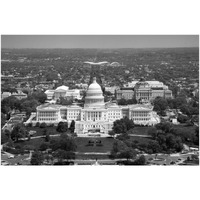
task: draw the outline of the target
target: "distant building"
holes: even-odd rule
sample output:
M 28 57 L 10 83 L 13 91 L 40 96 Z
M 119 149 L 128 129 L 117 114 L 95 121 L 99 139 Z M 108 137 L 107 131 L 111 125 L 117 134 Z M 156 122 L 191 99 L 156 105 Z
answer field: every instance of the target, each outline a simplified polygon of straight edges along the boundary
M 172 91 L 168 89 L 169 88 L 162 83 L 163 82 L 155 81 L 145 81 L 141 79 L 140 81 L 133 81 L 132 83 L 128 83 L 127 87 L 121 88 L 121 89 L 116 91 L 116 97 L 118 100 L 122 98 L 126 99 L 130 99 L 134 98 L 139 102 L 147 103 L 153 100 L 157 97 L 170 98 L 172 98 Z
M 82 83 L 78 84 L 74 84 L 80 88 L 85 89 L 87 89 L 88 85 L 89 84 L 85 84 Z
M 54 91 L 56 90 L 46 90 L 45 93 L 47 96 L 48 101 L 49 100 L 53 99 Z
M 121 64 L 117 62 L 112 62 L 110 65 L 110 66 L 117 67 L 121 66 Z
M 1 100 L 3 100 L 3 99 L 8 97 L 12 95 L 11 94 L 10 92 L 3 92 L 1 95 Z
M 47 94 L 47 99 L 50 100 L 57 100 L 61 97 L 68 99 L 70 98 L 73 99 L 78 99 L 82 98 L 80 96 L 80 91 L 79 89 L 75 89 L 69 90 L 69 87 L 62 85 L 64 86 L 60 86 L 54 90 L 49 90 L 45 91 L 46 96 Z
M 145 82 L 149 84 L 150 87 L 157 88 L 162 88 L 167 89 L 169 88 L 162 83 L 163 82 L 157 81 L 145 81 Z M 145 80 L 139 79 L 141 80 L 136 80 L 128 83 L 126 86 L 127 87 L 135 87 L 136 84 L 141 81 L 143 81 Z
M 12 75 L 7 75 L 9 76 L 3 75 L 1 75 L 1 81 L 9 81 L 14 79 L 14 76 Z
M 10 96 L 13 96 L 20 100 L 26 98 L 27 98 L 27 94 L 23 93 L 22 91 L 18 91 L 18 93 L 3 92 L 1 95 L 1 99 L 2 101 L 5 97 L 6 98 Z
M 118 88 L 119 90 L 119 87 L 114 86 L 112 87 L 105 87 L 105 91 L 110 92 L 113 94 L 115 94 L 115 92 Z
M 132 88 L 120 88 L 122 89 L 117 89 L 116 92 L 116 98 L 117 100 L 124 99 L 128 100 L 129 99 L 133 99 L 134 95 L 134 89 Z
M 18 91 L 18 93 L 12 93 L 12 96 L 16 97 L 19 101 L 20 100 L 26 98 L 27 98 L 27 94 L 23 93 L 22 91 Z

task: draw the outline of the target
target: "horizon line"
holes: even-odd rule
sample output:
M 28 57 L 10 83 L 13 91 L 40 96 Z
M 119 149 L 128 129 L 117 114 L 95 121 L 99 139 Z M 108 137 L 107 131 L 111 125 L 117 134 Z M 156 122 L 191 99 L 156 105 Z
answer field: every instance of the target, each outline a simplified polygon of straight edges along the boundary
M 110 48 L 108 47 L 104 48 L 100 47 L 102 48 L 96 47 L 86 47 L 88 48 L 82 47 L 61 47 L 57 48 L 56 46 L 56 48 L 52 47 L 37 47 L 39 48 L 32 47 L 34 48 L 28 47 L 16 48 L 6 47 L 0 48 L 3 49 L 175 49 L 180 48 L 178 49 L 183 48 L 199 48 L 199 46 L 184 47 L 184 46 L 182 47 L 110 47 Z

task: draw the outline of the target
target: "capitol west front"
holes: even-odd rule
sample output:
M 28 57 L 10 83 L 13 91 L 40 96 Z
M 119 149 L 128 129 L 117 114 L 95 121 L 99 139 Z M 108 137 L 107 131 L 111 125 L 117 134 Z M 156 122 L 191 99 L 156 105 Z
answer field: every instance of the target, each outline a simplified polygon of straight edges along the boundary
M 109 102 L 105 103 L 103 93 L 100 85 L 96 82 L 96 78 L 93 78 L 93 83 L 88 86 L 85 99 L 84 108 L 77 105 L 68 106 L 64 106 L 55 104 L 46 104 L 38 106 L 36 113 L 32 113 L 29 119 L 25 124 L 32 123 L 34 126 L 37 122 L 41 123 L 44 122 L 47 124 L 57 124 L 61 121 L 66 122 L 70 125 L 71 121 L 74 120 L 75 122 L 75 130 L 74 132 L 81 136 L 82 135 L 105 134 L 112 130 L 113 122 L 124 117 L 128 117 L 128 118 L 133 120 L 135 124 L 146 125 L 152 126 L 160 122 L 160 118 L 153 110 L 153 106 L 150 104 L 137 104 L 125 106 L 120 106 L 114 103 Z

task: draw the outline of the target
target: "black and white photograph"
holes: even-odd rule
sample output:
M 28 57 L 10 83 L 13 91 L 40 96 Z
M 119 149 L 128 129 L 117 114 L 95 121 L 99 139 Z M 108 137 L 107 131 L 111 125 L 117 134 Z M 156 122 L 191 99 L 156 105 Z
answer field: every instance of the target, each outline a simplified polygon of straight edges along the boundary
M 199 165 L 199 58 L 198 35 L 2 35 L 1 80 L 1 125 L 2 129 L 1 140 L 1 165 L 163 165 Z
M 150 200 L 199 199 L 199 78 L 199 54 L 200 14 L 199 9 L 200 5 L 198 0 L 162 0 L 123 0 L 103 0 L 99 1 L 89 0 L 28 0 L 0 1 L 1 10 L 0 14 L 1 106 L 1 115 L 0 198 L 8 200 L 64 199 L 91 200 L 130 200 Z

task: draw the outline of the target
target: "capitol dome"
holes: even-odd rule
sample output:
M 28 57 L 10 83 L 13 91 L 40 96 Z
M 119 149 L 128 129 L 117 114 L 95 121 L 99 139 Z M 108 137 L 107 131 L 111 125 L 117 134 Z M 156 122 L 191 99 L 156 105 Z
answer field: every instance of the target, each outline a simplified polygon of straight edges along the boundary
M 91 95 L 92 96 L 96 96 L 98 93 L 98 95 L 102 95 L 103 94 L 102 91 L 101 87 L 96 81 L 96 77 L 93 78 L 93 83 L 89 85 L 87 92 L 87 95 L 90 96 Z
M 98 107 L 104 105 L 104 98 L 103 93 L 101 87 L 96 81 L 96 77 L 93 78 L 93 83 L 89 85 L 88 89 L 86 93 L 85 102 L 85 106 L 88 107 Z

